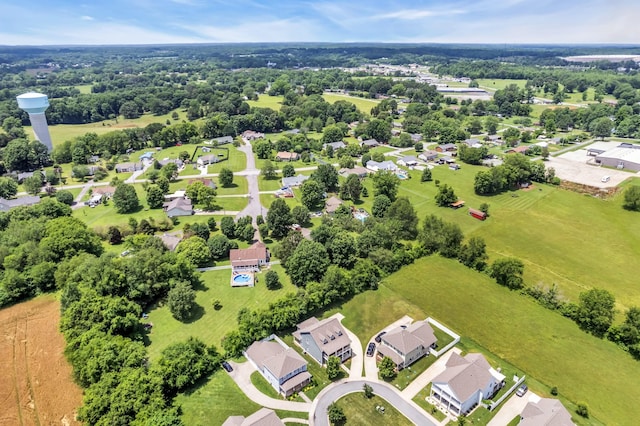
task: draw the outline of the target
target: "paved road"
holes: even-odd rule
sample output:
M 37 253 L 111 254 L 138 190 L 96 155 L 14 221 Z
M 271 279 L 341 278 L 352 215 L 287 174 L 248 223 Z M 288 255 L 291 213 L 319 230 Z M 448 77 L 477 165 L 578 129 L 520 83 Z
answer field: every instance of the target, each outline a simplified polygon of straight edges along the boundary
M 407 401 L 397 390 L 388 384 L 364 380 L 349 380 L 326 388 L 321 392 L 314 402 L 310 416 L 310 425 L 323 426 L 329 426 L 327 411 L 330 404 L 335 401 L 348 394 L 362 391 L 364 384 L 370 385 L 373 389 L 374 393 L 384 399 L 392 406 L 399 411 L 415 424 L 422 426 L 436 426 L 436 424 L 421 408 L 411 401 Z
M 260 194 L 258 180 L 259 170 L 256 169 L 255 164 L 255 159 L 251 144 L 247 143 L 240 146 L 238 149 L 246 154 L 246 169 L 242 172 L 248 181 L 249 199 L 249 204 L 235 216 L 238 218 L 248 216 L 252 216 L 252 223 L 256 231 L 256 238 L 259 238 L 258 227 L 256 219 L 258 215 L 266 215 L 266 209 L 260 204 Z

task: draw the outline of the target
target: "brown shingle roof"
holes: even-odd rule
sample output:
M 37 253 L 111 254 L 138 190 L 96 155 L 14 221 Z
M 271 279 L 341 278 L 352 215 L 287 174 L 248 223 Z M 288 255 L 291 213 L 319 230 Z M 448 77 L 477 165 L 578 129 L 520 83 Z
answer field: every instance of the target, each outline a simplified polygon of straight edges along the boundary
M 522 419 L 519 425 L 524 426 L 574 426 L 570 414 L 558 399 L 543 398 L 536 402 L 529 402 L 525 407 L 521 414 Z
M 268 254 L 266 246 L 262 242 L 258 241 L 248 248 L 244 249 L 232 249 L 230 252 L 230 259 L 233 266 L 244 266 L 253 264 L 258 263 L 259 260 L 267 261 Z
M 456 399 L 460 401 L 465 401 L 473 394 L 477 391 L 485 388 L 487 384 L 493 377 L 489 371 L 490 366 L 484 357 L 480 354 L 469 354 L 464 358 L 456 353 L 452 353 L 446 365 L 447 369 L 433 379 L 433 383 L 444 383 L 448 385 L 455 394 Z
M 331 213 L 335 212 L 338 208 L 340 206 L 344 203 L 343 202 L 342 200 L 334 196 L 333 196 L 326 200 L 325 205 L 325 209 L 327 213 Z
M 286 348 L 276 342 L 270 341 L 256 341 L 246 350 L 247 354 L 259 367 L 268 369 L 272 374 L 278 378 L 285 376 L 291 372 L 294 371 L 307 364 L 307 363 L 296 351 L 291 348 Z
M 419 321 L 412 324 L 406 328 L 398 327 L 390 331 L 382 337 L 382 340 L 397 349 L 405 355 L 421 346 L 428 348 L 437 340 L 430 325 L 429 325 L 427 321 Z
M 262 408 L 246 418 L 242 416 L 230 416 L 221 426 L 285 426 L 283 422 L 279 419 L 274 411 L 266 408 Z
M 92 188 L 92 194 L 97 195 L 112 194 L 114 193 L 116 188 L 112 186 L 98 186 Z

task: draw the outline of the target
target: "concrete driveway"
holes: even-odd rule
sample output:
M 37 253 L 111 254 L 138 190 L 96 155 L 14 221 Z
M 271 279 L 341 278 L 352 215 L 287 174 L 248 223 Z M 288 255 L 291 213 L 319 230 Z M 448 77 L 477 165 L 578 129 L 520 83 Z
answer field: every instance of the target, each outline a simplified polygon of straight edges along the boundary
M 412 399 L 438 375 L 446 369 L 446 364 L 453 352 L 460 354 L 461 350 L 455 347 L 451 350 L 450 350 L 444 354 L 428 368 L 410 383 L 402 392 L 403 397 L 407 399 Z
M 358 379 L 362 377 L 363 363 L 363 348 L 359 338 L 346 327 L 343 325 L 346 332 L 351 341 L 351 351 L 352 349 L 351 366 L 349 372 L 349 379 Z M 341 324 L 344 317 L 341 313 L 337 313 L 333 315 L 332 314 L 331 318 L 336 318 Z
M 374 356 L 370 357 L 365 357 L 364 363 L 365 369 L 365 377 L 369 380 L 378 380 L 378 368 L 376 362 L 376 355 L 374 352 Z M 384 328 L 380 332 L 384 331 L 387 332 L 393 329 L 402 325 L 409 325 L 414 320 L 410 317 L 405 315 L 405 316 Z M 372 336 L 368 343 L 375 342 L 375 336 Z M 376 345 L 377 348 L 377 342 Z
M 518 397 L 515 393 L 506 401 L 502 407 L 494 417 L 488 424 L 488 426 L 506 426 L 512 419 L 520 414 L 529 401 L 534 402 L 538 402 L 541 398 L 530 391 L 522 397 Z
M 267 408 L 300 412 L 309 412 L 311 408 L 311 403 L 305 403 L 281 400 L 269 397 L 258 390 L 252 383 L 250 377 L 252 373 L 257 370 L 248 362 L 240 363 L 229 361 L 233 368 L 232 372 L 228 373 L 235 382 L 246 395 L 250 399 L 254 402 L 262 406 Z
M 370 385 L 373 389 L 374 393 L 384 399 L 416 425 L 425 426 L 436 426 L 437 422 L 423 410 L 410 400 L 406 400 L 396 389 L 385 383 L 374 382 L 365 380 L 348 380 L 325 388 L 318 396 L 314 402 L 313 410 L 310 414 L 310 425 L 325 426 L 329 426 L 327 411 L 330 404 L 335 401 L 348 394 L 362 391 L 364 384 Z

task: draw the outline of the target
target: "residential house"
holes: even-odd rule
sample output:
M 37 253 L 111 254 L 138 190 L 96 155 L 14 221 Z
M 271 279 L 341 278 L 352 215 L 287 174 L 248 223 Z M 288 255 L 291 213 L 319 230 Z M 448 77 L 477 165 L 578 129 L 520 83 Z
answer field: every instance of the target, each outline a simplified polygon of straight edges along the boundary
M 369 139 L 362 141 L 360 144 L 360 146 L 364 146 L 370 148 L 374 148 L 380 145 L 380 144 L 377 140 L 373 139 Z
M 264 133 L 258 132 L 251 130 L 247 130 L 243 132 L 241 136 L 244 141 L 247 142 L 252 141 L 258 139 L 264 139 L 265 135 Z
M 246 357 L 256 368 L 260 373 L 279 394 L 288 397 L 304 388 L 311 380 L 311 375 L 307 370 L 307 361 L 293 349 L 289 347 L 279 339 L 272 335 L 267 339 L 255 342 L 243 353 Z
M 378 354 L 382 357 L 387 356 L 393 360 L 399 370 L 407 367 L 426 355 L 430 354 L 431 349 L 436 347 L 437 340 L 430 324 L 425 320 L 415 322 L 409 326 L 396 328 L 383 335 L 378 350 Z
M 327 214 L 334 214 L 337 209 L 343 204 L 342 200 L 334 196 L 333 196 L 326 200 L 325 205 L 325 210 Z
M 158 161 L 158 163 L 162 166 L 164 166 L 171 163 L 175 163 L 178 168 L 180 168 L 184 165 L 184 161 L 180 159 L 173 159 L 165 158 L 163 159 Z
M 169 251 L 174 251 L 179 243 L 182 241 L 182 235 L 169 234 L 165 233 L 164 234 L 158 237 Z
M 350 358 L 352 354 L 351 347 L 351 342 L 340 322 L 335 318 L 328 318 L 321 321 L 313 317 L 297 325 L 297 331 L 293 332 L 294 342 L 304 349 L 308 354 L 320 364 L 324 365 L 330 356 L 336 356 L 343 362 Z
M 371 160 L 369 160 L 366 164 L 366 168 L 374 172 L 381 170 L 391 171 L 394 172 L 398 170 L 398 168 L 392 161 L 388 160 L 382 162 L 378 162 Z
M 457 148 L 456 144 L 451 143 L 447 143 L 445 144 L 441 144 L 436 146 L 435 150 L 438 152 L 452 152 L 457 150 Z
M 209 141 L 209 144 L 214 145 L 223 145 L 231 143 L 233 143 L 233 137 L 231 136 L 224 136 L 220 137 L 214 138 Z
M 522 154 L 524 155 L 528 149 L 528 146 L 516 146 L 518 147 L 511 148 L 505 151 L 505 153 L 509 154 L 510 153 L 517 153 Z
M 143 169 L 142 164 L 138 163 L 129 162 L 127 163 L 119 163 L 115 165 L 115 169 L 116 173 L 122 173 L 133 172 L 138 171 Z
M 34 176 L 34 172 L 21 172 L 13 175 L 16 176 L 16 177 L 19 184 L 23 183 L 24 180 Z
M 256 272 L 259 271 L 262 266 L 268 265 L 270 258 L 270 254 L 268 249 L 262 242 L 258 241 L 248 248 L 244 249 L 234 249 L 230 250 L 230 259 L 233 273 L 239 272 L 252 271 Z
M 221 426 L 285 426 L 283 422 L 279 419 L 273 410 L 265 408 L 262 408 L 248 417 L 240 416 L 230 416 Z
M 100 195 L 107 198 L 111 198 L 115 192 L 116 188 L 112 186 L 95 186 L 97 187 L 92 187 L 92 195 Z
M 301 131 L 300 129 L 296 128 L 289 130 L 287 133 L 296 135 L 300 133 Z
M 520 419 L 519 426 L 576 426 L 572 420 L 571 415 L 559 400 L 548 398 L 542 398 L 536 402 L 530 401 L 525 407 L 520 415 Z
M 331 146 L 334 151 L 337 151 L 338 149 L 345 148 L 347 145 L 342 141 L 338 141 L 336 142 L 332 142 L 323 144 L 322 147 L 322 148 L 326 150 L 327 146 Z
M 480 148 L 483 146 L 480 140 L 473 138 L 469 139 L 466 139 L 466 140 L 462 142 L 468 146 L 468 147 L 473 148 Z
M 418 158 L 424 161 L 433 161 L 437 159 L 438 157 L 438 151 L 428 150 L 418 155 Z
M 304 182 L 310 178 L 310 176 L 306 176 L 301 174 L 296 175 L 298 176 L 286 177 L 282 178 L 282 186 L 285 187 L 297 187 L 301 186 Z
M 207 155 L 199 156 L 196 162 L 199 167 L 208 166 L 206 165 L 214 164 L 220 161 L 219 157 L 217 155 L 213 154 L 209 154 Z
M 25 196 L 12 199 L 7 199 L 0 197 L 0 211 L 3 212 L 9 211 L 13 208 L 23 206 L 29 206 L 33 205 L 38 204 L 41 200 L 39 196 Z
M 397 161 L 397 164 L 401 166 L 405 166 L 410 167 L 415 166 L 419 163 L 418 162 L 417 158 L 414 156 L 404 156 Z
M 402 132 L 401 130 L 393 128 L 392 130 L 391 128 L 391 135 L 395 137 L 400 135 Z
M 140 161 L 151 161 L 153 157 L 154 153 L 150 151 L 144 153 L 139 157 Z
M 96 166 L 81 166 L 86 169 L 86 174 L 85 176 L 91 177 L 95 175 L 95 173 L 102 167 Z M 76 177 L 74 173 L 72 169 L 72 177 Z
M 423 135 L 418 133 L 411 133 L 410 136 L 413 142 L 416 143 L 422 141 L 423 137 Z
M 444 406 L 447 410 L 456 415 L 466 415 L 484 399 L 491 399 L 504 385 L 505 376 L 493 369 L 482 354 L 470 353 L 463 357 L 453 352 L 446 364 L 446 369 L 432 380 L 431 392 L 430 396 Z
M 299 154 L 295 152 L 278 152 L 276 155 L 276 161 L 295 161 L 299 159 Z
M 184 190 L 177 190 L 173 193 L 164 195 L 164 199 L 169 201 L 181 198 L 185 198 L 186 196 L 186 191 Z
M 500 135 L 488 135 L 486 138 L 489 142 L 494 144 L 497 145 L 501 145 L 504 143 Z
M 92 207 L 94 207 L 101 203 L 103 198 L 104 197 L 100 194 L 93 194 L 88 202 L 86 202 L 86 204 Z
M 163 209 L 169 218 L 180 216 L 188 216 L 193 215 L 194 212 L 191 200 L 187 198 L 176 198 L 168 202 L 163 202 Z
M 214 183 L 212 179 L 204 178 L 198 178 L 194 179 L 190 179 L 188 182 L 188 186 L 196 182 L 200 182 L 205 186 L 213 189 L 217 189 L 217 185 Z
M 355 174 L 360 178 L 364 178 L 369 174 L 369 170 L 363 167 L 359 166 L 356 166 L 352 168 L 344 168 L 340 169 L 338 173 L 343 177 L 347 177 L 351 174 Z

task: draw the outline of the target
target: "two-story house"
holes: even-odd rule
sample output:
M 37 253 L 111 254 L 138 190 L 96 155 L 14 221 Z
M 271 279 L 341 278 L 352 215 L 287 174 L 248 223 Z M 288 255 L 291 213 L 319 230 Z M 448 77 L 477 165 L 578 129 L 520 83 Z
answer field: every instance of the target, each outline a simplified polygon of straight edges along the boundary
M 378 350 L 379 356 L 387 356 L 393 360 L 399 370 L 407 367 L 424 356 L 430 353 L 431 348 L 435 348 L 437 340 L 430 324 L 426 320 L 415 322 L 409 326 L 396 328 L 383 335 Z
M 293 332 L 294 342 L 301 347 L 320 364 L 324 365 L 330 356 L 337 356 L 343 362 L 350 358 L 352 354 L 351 347 L 351 342 L 344 329 L 338 320 L 334 318 L 330 318 L 320 321 L 317 318 L 313 317 L 297 325 L 297 331 Z
M 284 396 L 287 397 L 294 393 L 299 391 L 310 382 L 312 376 L 307 370 L 307 363 L 302 356 L 274 336 L 272 336 L 266 340 L 254 342 L 246 351 L 245 355 L 274 389 Z
M 505 384 L 504 380 L 505 376 L 493 369 L 482 354 L 471 353 L 463 357 L 453 352 L 446 364 L 446 369 L 432 380 L 431 397 L 438 401 L 447 408 L 447 410 L 457 415 L 466 415 L 484 399 L 491 399 Z
M 520 416 L 519 426 L 538 426 L 542 425 L 555 426 L 575 426 L 570 413 L 559 400 L 548 398 L 541 398 L 537 401 L 530 401 L 523 410 Z

